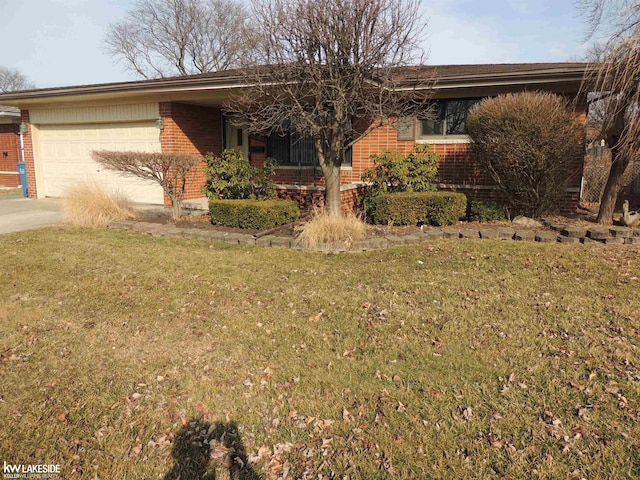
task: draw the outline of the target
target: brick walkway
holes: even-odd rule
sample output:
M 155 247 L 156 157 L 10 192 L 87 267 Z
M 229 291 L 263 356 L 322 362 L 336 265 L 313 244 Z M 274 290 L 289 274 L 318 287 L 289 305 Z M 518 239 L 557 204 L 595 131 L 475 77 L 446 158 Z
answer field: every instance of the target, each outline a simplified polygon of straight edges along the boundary
M 466 226 L 453 226 L 427 230 L 414 234 L 401 236 L 391 235 L 358 240 L 351 245 L 340 243 L 325 244 L 318 250 L 326 253 L 357 252 L 377 250 L 400 245 L 412 245 L 442 239 L 478 239 L 525 241 L 547 243 L 589 244 L 594 243 L 624 245 L 629 244 L 640 245 L 640 228 L 632 228 L 613 226 L 608 228 L 603 226 L 581 227 L 550 224 L 546 230 L 515 229 L 502 227 L 473 229 Z M 180 228 L 170 225 L 137 221 L 127 221 L 111 223 L 108 228 L 141 232 L 156 236 L 178 237 L 211 241 L 218 241 L 238 245 L 252 245 L 275 248 L 298 248 L 293 237 L 268 235 L 259 237 L 249 234 L 233 233 L 198 229 Z

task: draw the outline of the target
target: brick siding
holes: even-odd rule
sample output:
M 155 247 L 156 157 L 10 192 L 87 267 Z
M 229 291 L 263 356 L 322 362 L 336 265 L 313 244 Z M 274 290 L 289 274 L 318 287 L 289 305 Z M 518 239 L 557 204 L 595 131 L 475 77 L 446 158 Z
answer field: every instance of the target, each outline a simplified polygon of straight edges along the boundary
M 164 120 L 164 128 L 160 135 L 161 148 L 163 152 L 176 153 L 191 153 L 199 155 L 203 158 L 202 162 L 193 169 L 188 178 L 186 187 L 185 200 L 203 197 L 201 190 L 206 180 L 204 172 L 204 156 L 209 152 L 219 155 L 222 151 L 222 117 L 220 108 L 199 106 L 170 102 L 160 102 L 159 107 L 160 115 Z M 169 200 L 165 195 L 165 205 L 171 204 Z
M 220 108 L 193 105 L 174 102 L 160 102 L 159 106 L 160 114 L 164 121 L 164 128 L 160 135 L 162 152 L 178 152 L 198 154 L 203 157 L 210 152 L 219 155 L 223 147 L 222 114 Z M 470 153 L 468 143 L 448 142 L 444 137 L 431 145 L 440 158 L 439 173 L 440 187 L 465 193 L 468 197 L 486 201 L 502 202 L 505 198 L 479 166 Z M 341 205 L 347 209 L 358 208 L 362 187 L 358 187 L 363 171 L 373 166 L 372 155 L 396 148 L 406 155 L 412 150 L 416 141 L 399 141 L 394 127 L 387 125 L 376 128 L 353 146 L 351 167 L 344 167 L 341 173 L 341 184 L 348 187 L 341 192 Z M 308 168 L 287 167 L 278 169 L 275 180 L 278 185 L 324 187 L 324 179 L 320 168 Z M 37 197 L 31 129 L 28 110 L 21 111 L 22 119 L 29 127 L 24 137 L 25 158 L 30 197 Z M 324 202 L 322 188 L 294 189 L 288 192 L 279 189 L 279 195 L 299 200 L 304 209 Z M 572 190 L 567 192 L 561 204 L 561 210 L 565 213 L 574 212 L 579 200 L 579 190 L 582 173 L 582 164 L 576 165 L 575 174 L 569 186 Z M 202 197 L 201 189 L 205 182 L 204 161 L 189 175 L 185 200 Z M 253 136 L 250 140 L 250 162 L 256 166 L 262 166 L 266 157 L 266 143 L 264 137 Z M 586 104 L 582 101 L 576 110 L 578 118 L 584 122 L 586 118 Z M 165 197 L 165 204 L 169 205 L 169 199 Z
M 296 187 L 292 186 L 289 188 L 277 188 L 276 193 L 277 197 L 283 199 L 289 199 L 297 201 L 302 211 L 306 212 L 316 208 L 322 208 L 324 205 L 324 188 L 314 188 Z M 359 212 L 362 208 L 362 198 L 364 187 L 361 185 L 349 185 L 341 190 L 340 197 L 341 209 L 345 212 Z
M 28 197 L 33 198 L 37 198 L 37 191 L 33 145 L 32 130 L 30 122 L 29 110 L 21 110 L 21 119 L 27 126 L 27 132 L 23 134 L 24 152 L 24 158 L 26 169 L 28 192 Z
M 365 169 L 373 166 L 371 155 L 388 150 L 398 149 L 404 154 L 408 154 L 413 148 L 416 142 L 430 144 L 431 148 L 439 157 L 439 166 L 438 170 L 439 188 L 465 193 L 469 199 L 475 199 L 486 202 L 506 203 L 504 194 L 500 191 L 488 173 L 483 170 L 470 151 L 470 144 L 459 140 L 436 139 L 432 140 L 402 141 L 397 140 L 397 132 L 392 126 L 384 126 L 378 128 L 354 145 L 353 152 L 353 170 L 342 178 L 343 183 L 353 183 L 359 181 L 362 173 Z M 579 203 L 579 193 L 582 175 L 583 161 L 571 167 L 573 174 L 567 186 L 567 190 L 560 201 L 559 208 L 560 212 L 566 214 L 574 213 Z M 576 112 L 577 119 L 584 125 L 586 121 L 586 102 L 582 101 L 577 103 Z
M 19 125 L 10 123 L 12 124 L 0 124 L 0 172 L 16 172 L 16 173 L 0 173 L 0 187 L 9 187 L 13 188 L 21 185 L 20 178 L 17 172 L 17 164 L 20 158 L 19 141 Z

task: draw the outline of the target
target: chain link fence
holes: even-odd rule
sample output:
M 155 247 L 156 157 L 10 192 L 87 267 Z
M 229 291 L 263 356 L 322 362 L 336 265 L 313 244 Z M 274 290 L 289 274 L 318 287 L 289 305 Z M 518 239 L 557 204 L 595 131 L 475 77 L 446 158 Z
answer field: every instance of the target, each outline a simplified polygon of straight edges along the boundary
M 599 204 L 607 181 L 611 163 L 611 154 L 610 149 L 605 146 L 596 145 L 588 148 L 585 158 L 581 199 L 581 202 L 591 206 Z M 630 164 L 624 176 L 624 184 L 628 185 L 634 191 L 640 187 L 640 161 L 630 162 Z

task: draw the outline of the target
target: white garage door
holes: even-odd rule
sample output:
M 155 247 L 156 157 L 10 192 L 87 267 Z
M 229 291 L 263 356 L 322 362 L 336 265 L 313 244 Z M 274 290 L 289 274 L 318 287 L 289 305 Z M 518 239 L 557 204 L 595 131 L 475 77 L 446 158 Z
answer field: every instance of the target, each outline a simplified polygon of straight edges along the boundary
M 86 124 L 76 125 L 39 125 L 39 159 L 43 180 L 45 196 L 64 197 L 66 188 L 77 181 L 95 181 L 112 191 L 121 193 L 134 202 L 163 204 L 163 189 L 154 182 L 140 179 L 134 176 L 124 175 L 106 169 L 92 159 L 90 153 L 94 150 L 104 150 L 161 152 L 159 131 L 154 122 L 133 123 Z

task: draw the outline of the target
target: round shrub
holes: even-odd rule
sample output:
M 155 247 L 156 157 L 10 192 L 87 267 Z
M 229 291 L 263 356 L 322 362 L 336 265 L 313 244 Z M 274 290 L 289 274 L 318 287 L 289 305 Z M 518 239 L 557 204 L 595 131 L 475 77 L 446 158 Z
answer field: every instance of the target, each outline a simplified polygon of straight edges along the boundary
M 472 149 L 477 159 L 505 194 L 512 214 L 522 214 L 534 217 L 557 210 L 568 183 L 581 171 L 583 152 L 583 128 L 566 99 L 550 93 L 524 92 L 485 99 L 473 106 L 467 119 L 468 132 L 472 142 Z

